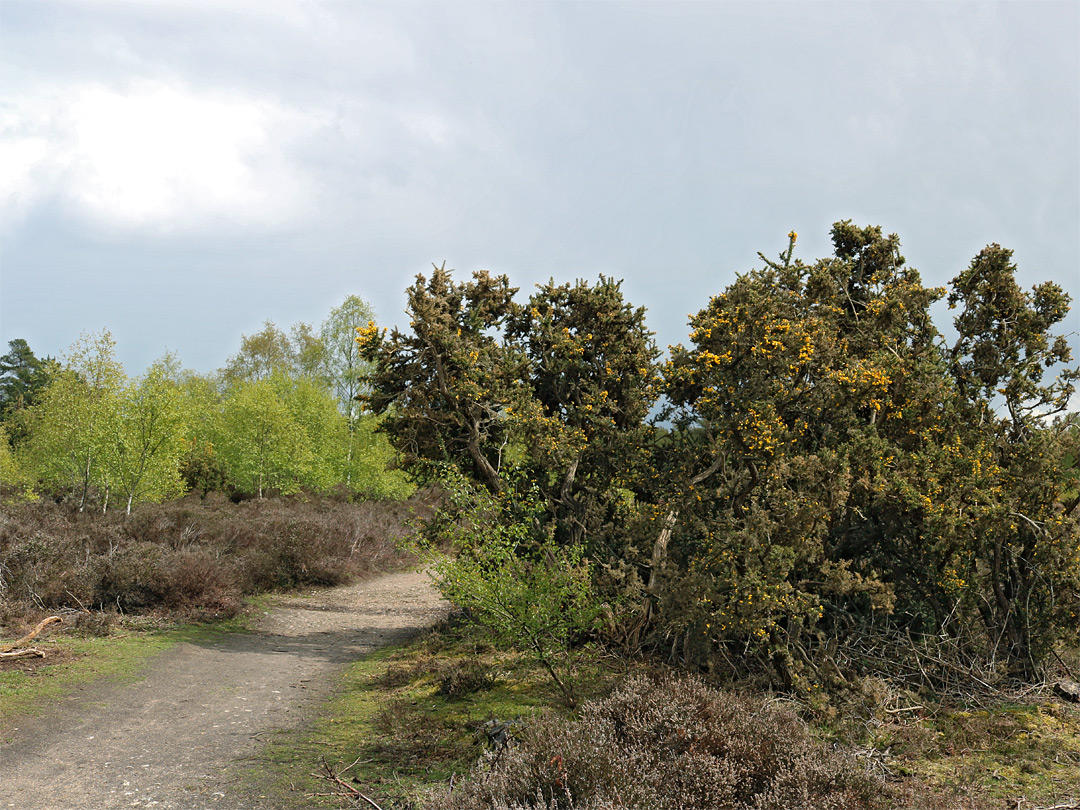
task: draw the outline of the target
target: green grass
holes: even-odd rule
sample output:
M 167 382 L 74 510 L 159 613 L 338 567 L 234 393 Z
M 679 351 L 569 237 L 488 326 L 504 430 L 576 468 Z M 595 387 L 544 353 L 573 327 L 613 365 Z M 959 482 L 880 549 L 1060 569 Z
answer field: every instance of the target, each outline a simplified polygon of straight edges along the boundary
M 926 781 L 958 793 L 982 795 L 991 806 L 1020 798 L 1037 805 L 1051 805 L 1067 798 L 1080 798 L 1080 710 L 1053 702 L 1041 705 L 1006 703 L 970 711 L 944 709 L 934 718 L 912 725 L 905 733 L 922 735 L 927 742 L 912 745 L 909 752 L 899 751 L 897 762 Z
M 32 643 L 46 654 L 42 661 L 8 662 L 0 671 L 0 739 L 6 739 L 10 729 L 20 717 L 37 715 L 79 688 L 97 682 L 128 683 L 139 679 L 153 658 L 176 643 L 206 641 L 228 633 L 246 630 L 247 619 L 241 617 L 205 625 L 158 628 L 128 622 L 104 636 L 81 635 L 61 629 Z
M 352 665 L 317 718 L 302 729 L 280 733 L 247 769 L 246 780 L 273 794 L 277 806 L 284 809 L 335 806 L 341 801 L 330 797 L 312 798 L 312 794 L 334 790 L 332 785 L 313 776 L 323 759 L 336 770 L 359 759 L 346 776 L 361 790 L 387 806 L 409 806 L 426 791 L 448 785 L 452 775 L 462 776 L 478 761 L 488 741 L 482 727 L 489 721 L 517 722 L 547 711 L 565 712 L 559 691 L 537 663 L 518 654 L 496 649 L 473 632 L 459 628 L 443 629 L 407 645 L 384 649 Z M 625 669 L 586 658 L 578 673 L 578 689 L 583 700 L 608 693 Z
M 922 783 L 939 802 L 922 806 L 957 808 L 1024 808 L 1052 806 L 1066 800 L 1080 798 L 1080 707 L 1063 703 L 1046 695 L 1019 699 L 1001 695 L 968 705 L 936 699 L 933 695 L 907 693 L 889 710 L 881 703 L 848 704 L 842 709 L 809 717 L 818 735 L 836 743 L 870 751 L 897 783 L 903 780 Z

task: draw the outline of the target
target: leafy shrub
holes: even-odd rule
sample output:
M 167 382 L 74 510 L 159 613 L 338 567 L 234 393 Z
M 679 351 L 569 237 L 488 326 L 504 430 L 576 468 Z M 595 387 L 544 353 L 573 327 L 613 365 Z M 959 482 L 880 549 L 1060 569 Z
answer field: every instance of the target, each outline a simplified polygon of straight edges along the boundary
M 579 545 L 558 546 L 549 536 L 538 540 L 534 530 L 542 510 L 536 490 L 515 497 L 509 491 L 498 496 L 449 474 L 444 479 L 450 504 L 423 527 L 429 543 L 422 547 L 438 590 L 449 600 L 463 609 L 469 620 L 489 630 L 500 643 L 520 649 L 541 663 L 561 692 L 568 706 L 574 706 L 575 639 L 593 629 L 600 611 L 592 586 L 589 566 Z M 451 556 L 436 551 L 437 545 L 449 545 Z
M 881 806 L 885 789 L 838 753 L 811 739 L 802 723 L 793 715 L 765 703 L 708 688 L 699 681 L 634 677 L 607 699 L 583 705 L 578 719 L 568 720 L 549 717 L 528 725 L 508 749 L 487 755 L 470 778 L 449 795 L 430 798 L 426 810 L 496 810 L 618 808 L 653 810 L 693 808 L 697 810 L 852 810 Z

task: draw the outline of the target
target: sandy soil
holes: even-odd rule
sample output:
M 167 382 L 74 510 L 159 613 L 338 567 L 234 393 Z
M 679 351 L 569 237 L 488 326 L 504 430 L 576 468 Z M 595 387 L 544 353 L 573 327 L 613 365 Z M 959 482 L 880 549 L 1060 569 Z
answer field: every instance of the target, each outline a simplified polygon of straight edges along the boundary
M 143 679 L 136 684 L 91 686 L 47 715 L 23 721 L 0 751 L 0 807 L 21 810 L 56 810 L 129 808 L 246 810 L 273 806 L 242 789 L 231 766 L 257 753 L 272 730 L 299 726 L 328 694 L 336 675 L 349 662 L 381 646 L 400 641 L 440 618 L 447 608 L 422 574 L 412 572 L 387 575 L 351 586 L 322 590 L 280 601 L 254 633 L 232 635 L 212 642 L 177 645 L 156 658 Z

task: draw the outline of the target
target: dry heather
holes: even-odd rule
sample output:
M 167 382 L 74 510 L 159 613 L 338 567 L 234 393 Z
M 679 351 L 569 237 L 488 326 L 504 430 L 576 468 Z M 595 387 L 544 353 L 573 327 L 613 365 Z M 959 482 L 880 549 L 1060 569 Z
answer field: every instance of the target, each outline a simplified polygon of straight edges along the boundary
M 541 810 L 605 810 L 609 808 L 728 810 L 853 810 L 882 806 L 883 788 L 850 761 L 809 736 L 803 724 L 795 716 L 762 702 L 711 689 L 696 680 L 634 678 L 608 698 L 584 706 L 577 720 L 547 718 L 528 725 L 510 746 L 490 754 L 470 779 L 451 794 L 433 799 L 426 810 Z
M 311 585 L 332 585 L 401 565 L 407 559 L 394 540 L 408 532 L 407 521 L 418 511 L 428 509 L 424 501 L 352 503 L 329 499 L 309 498 L 253 500 L 237 503 L 212 495 L 203 500 L 193 496 L 165 504 L 139 506 L 129 518 L 118 512 L 81 514 L 51 501 L 0 507 L 0 624 L 15 625 L 34 612 L 83 609 L 131 613 L 166 612 L 183 619 L 221 618 L 237 614 L 243 596 L 275 589 Z

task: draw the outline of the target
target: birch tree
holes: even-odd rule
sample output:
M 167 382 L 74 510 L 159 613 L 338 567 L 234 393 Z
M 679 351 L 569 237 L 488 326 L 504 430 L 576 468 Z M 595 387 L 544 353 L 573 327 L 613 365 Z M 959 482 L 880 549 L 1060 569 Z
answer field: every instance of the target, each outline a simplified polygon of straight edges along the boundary
M 71 347 L 63 369 L 39 395 L 38 404 L 31 409 L 29 458 L 37 474 L 46 485 L 69 489 L 78 500 L 80 512 L 85 510 L 93 490 L 97 490 L 106 507 L 111 489 L 109 470 L 110 438 L 118 413 L 119 393 L 126 381 L 123 369 L 115 357 L 115 342 L 108 330 L 98 334 L 86 333 Z
M 297 491 L 306 469 L 311 463 L 311 449 L 306 445 L 304 430 L 296 421 L 270 379 L 238 383 L 224 402 L 220 432 L 216 448 L 231 478 L 239 488 L 263 497 L 268 489 L 276 489 L 285 494 Z
M 110 455 L 112 476 L 117 489 L 126 501 L 126 511 L 129 515 L 133 504 L 142 501 L 159 501 L 179 494 L 184 490 L 179 470 L 180 459 L 185 450 L 184 435 L 186 428 L 183 397 L 176 380 L 178 370 L 175 358 L 168 355 L 153 364 L 141 378 L 127 383 L 120 393 Z
M 345 419 L 346 429 L 343 468 L 345 485 L 352 490 L 358 453 L 366 452 L 365 439 L 358 430 L 363 410 L 359 397 L 371 389 L 368 382 L 373 366 L 363 358 L 357 340 L 358 331 L 374 321 L 374 314 L 370 306 L 358 296 L 350 294 L 340 306 L 332 309 L 320 330 L 321 343 L 324 348 L 326 376 L 338 401 L 338 406 Z

